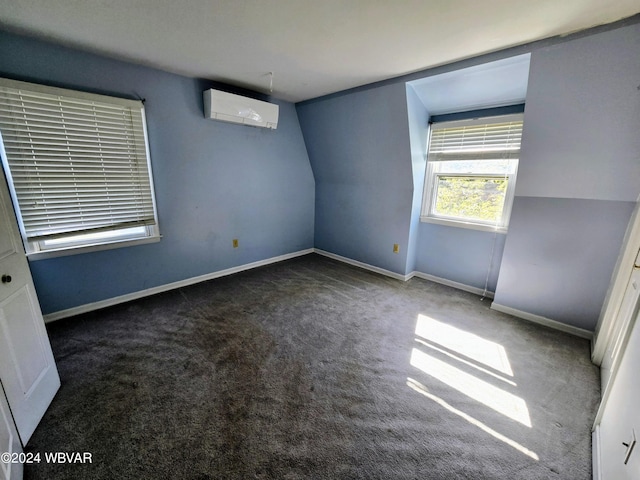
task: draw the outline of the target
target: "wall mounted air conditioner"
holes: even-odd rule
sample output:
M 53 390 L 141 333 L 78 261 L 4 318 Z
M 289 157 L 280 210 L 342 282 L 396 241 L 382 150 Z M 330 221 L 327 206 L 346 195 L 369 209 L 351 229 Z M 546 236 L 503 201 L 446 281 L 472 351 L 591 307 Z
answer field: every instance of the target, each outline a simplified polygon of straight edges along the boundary
M 279 106 L 271 103 L 258 100 L 217 90 L 210 89 L 203 91 L 204 108 L 205 118 L 223 121 L 266 128 L 276 129 L 277 127 L 279 112 Z

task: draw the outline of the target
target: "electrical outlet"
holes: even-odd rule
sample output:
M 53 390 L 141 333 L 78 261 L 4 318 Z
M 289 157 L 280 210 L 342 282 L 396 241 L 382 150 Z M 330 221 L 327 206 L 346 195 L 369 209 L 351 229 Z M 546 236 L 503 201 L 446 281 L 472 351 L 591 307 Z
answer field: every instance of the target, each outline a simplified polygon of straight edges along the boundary
M 399 244 L 394 244 L 393 247 L 393 253 L 399 253 Z
M 233 242 L 233 248 L 237 248 L 239 247 L 239 243 L 238 239 L 233 239 L 232 244 Z

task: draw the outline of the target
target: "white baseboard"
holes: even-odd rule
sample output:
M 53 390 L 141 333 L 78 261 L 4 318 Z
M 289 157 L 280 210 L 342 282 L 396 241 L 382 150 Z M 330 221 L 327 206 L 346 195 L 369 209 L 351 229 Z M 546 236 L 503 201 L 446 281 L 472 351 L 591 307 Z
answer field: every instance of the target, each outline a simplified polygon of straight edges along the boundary
M 414 277 L 421 278 L 482 296 L 484 292 L 482 289 L 446 279 L 421 272 L 414 271 L 406 275 L 401 274 L 335 254 L 316 248 L 314 252 L 332 259 L 377 273 L 402 281 L 407 281 Z M 491 308 L 497 311 L 504 313 L 574 335 L 585 339 L 592 340 L 593 336 L 593 332 L 577 327 L 569 325 L 544 317 L 515 309 L 493 302 Z M 493 298 L 494 292 L 487 292 L 486 297 Z
M 491 306 L 491 309 L 539 324 L 577 336 L 585 339 L 592 340 L 593 336 L 593 332 L 577 327 L 573 326 L 544 317 L 519 310 L 493 302 Z
M 437 283 L 445 285 L 482 296 L 485 290 L 479 288 L 432 275 L 416 271 L 410 273 L 405 275 L 394 272 L 378 267 L 332 253 L 319 249 L 314 249 L 314 252 L 332 259 L 374 272 L 402 281 L 407 281 L 414 277 L 420 278 Z M 485 296 L 489 298 L 493 298 L 494 292 L 487 292 Z
M 190 278 L 167 284 L 100 301 L 82 305 L 68 309 L 59 311 L 44 315 L 43 316 L 45 323 L 47 323 L 111 306 L 152 295 L 187 286 L 205 281 L 230 275 L 255 268 L 275 263 L 297 257 L 309 254 L 314 252 L 313 248 L 295 252 L 226 269 L 195 277 Z
M 488 298 L 494 298 L 494 292 L 488 291 L 485 293 L 483 289 L 475 287 L 454 281 L 429 274 L 424 273 L 415 271 L 411 275 L 412 277 L 416 277 L 455 288 L 461 290 L 469 292 L 480 296 L 484 296 Z
M 601 426 L 597 425 L 592 433 L 592 460 L 593 480 L 602 480 L 601 463 L 600 440 L 600 427 Z
M 406 281 L 412 278 L 413 274 L 404 275 L 362 262 L 345 257 L 319 249 L 314 249 L 315 253 L 331 258 L 335 260 L 377 273 L 402 281 Z

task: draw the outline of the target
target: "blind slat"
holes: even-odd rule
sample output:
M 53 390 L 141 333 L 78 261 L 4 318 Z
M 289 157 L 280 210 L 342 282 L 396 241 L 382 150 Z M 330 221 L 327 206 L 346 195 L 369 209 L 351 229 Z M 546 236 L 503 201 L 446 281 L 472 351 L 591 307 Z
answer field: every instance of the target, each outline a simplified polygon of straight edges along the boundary
M 17 128 L 22 127 L 24 132 L 24 127 L 28 125 L 29 131 L 54 133 L 59 132 L 63 134 L 68 133 L 89 133 L 95 136 L 97 132 L 103 131 L 107 134 L 123 134 L 121 133 L 133 134 L 137 130 L 132 128 L 128 129 L 121 128 L 117 125 L 113 125 L 100 123 L 87 124 L 82 122 L 73 122 L 58 116 L 58 119 L 46 119 L 32 118 L 27 122 L 21 122 L 20 119 L 13 119 L 10 117 L 4 117 L 3 125 L 10 122 Z M 57 120 L 64 120 L 63 124 L 57 123 Z
M 84 150 L 89 151 L 95 151 L 95 145 L 87 142 L 73 141 L 66 139 L 43 141 L 32 138 L 28 146 L 29 149 L 37 151 L 67 151 L 69 150 L 80 151 Z M 111 151 L 115 152 L 130 151 L 135 147 L 135 142 L 108 142 L 101 138 L 101 142 L 100 151 Z M 4 141 L 5 149 L 11 150 L 17 153 L 23 150 L 24 143 L 10 139 Z

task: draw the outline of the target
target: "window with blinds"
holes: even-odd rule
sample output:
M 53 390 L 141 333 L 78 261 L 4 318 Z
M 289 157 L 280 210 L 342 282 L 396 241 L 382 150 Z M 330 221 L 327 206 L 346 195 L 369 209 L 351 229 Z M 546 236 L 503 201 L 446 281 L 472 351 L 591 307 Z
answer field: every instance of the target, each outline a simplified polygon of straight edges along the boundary
M 33 255 L 43 252 L 76 250 L 105 245 L 110 247 L 137 242 L 158 240 L 159 233 L 146 131 L 144 108 L 142 102 L 0 79 L 0 130 L 3 146 L 2 161 L 16 208 L 27 253 Z
M 513 200 L 523 125 L 522 114 L 479 119 L 437 123 L 431 126 L 427 156 L 427 167 L 421 221 L 486 230 L 507 230 Z

